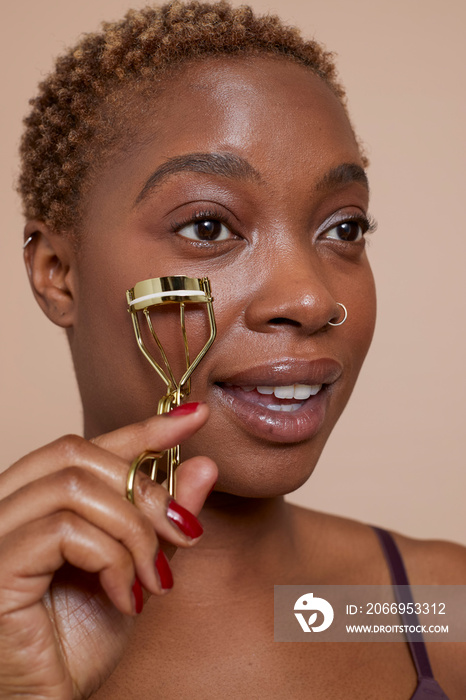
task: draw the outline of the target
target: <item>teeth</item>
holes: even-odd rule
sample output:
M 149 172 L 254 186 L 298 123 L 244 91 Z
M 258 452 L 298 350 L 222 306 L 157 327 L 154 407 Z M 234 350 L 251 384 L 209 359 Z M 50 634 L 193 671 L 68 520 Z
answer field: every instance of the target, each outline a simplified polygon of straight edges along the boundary
M 276 398 L 283 399 L 290 399 L 294 398 L 294 386 L 292 385 L 290 386 L 282 386 L 274 388 L 273 392 Z
M 259 394 L 274 394 L 276 398 L 283 399 L 296 399 L 301 401 L 306 400 L 311 396 L 317 394 L 321 389 L 323 385 L 308 385 L 297 384 L 293 385 L 272 387 L 273 386 L 260 386 L 256 387 Z M 245 390 L 251 390 L 249 386 Z
M 297 410 L 302 407 L 300 403 L 296 403 L 298 404 L 293 404 L 283 405 L 282 410 L 283 411 L 288 412 L 292 412 Z
M 312 395 L 316 394 L 321 390 L 321 385 L 315 385 L 313 386 L 296 384 L 294 388 L 294 398 L 303 400 L 307 399 Z
M 258 386 L 257 389 L 258 393 L 263 394 L 270 394 L 270 395 L 274 393 L 274 387 L 270 386 Z
M 267 406 L 268 409 L 273 411 L 284 412 L 293 412 L 298 410 L 303 405 L 300 403 L 295 403 L 293 404 L 282 405 L 272 404 Z
M 307 400 L 310 396 L 314 396 L 322 389 L 322 384 L 316 385 L 293 384 L 295 385 L 281 386 L 242 386 L 241 389 L 246 392 L 250 392 L 255 389 L 259 394 L 266 395 L 275 395 L 276 398 L 281 399 L 295 399 L 299 401 Z M 226 384 L 226 386 L 233 386 L 230 384 Z

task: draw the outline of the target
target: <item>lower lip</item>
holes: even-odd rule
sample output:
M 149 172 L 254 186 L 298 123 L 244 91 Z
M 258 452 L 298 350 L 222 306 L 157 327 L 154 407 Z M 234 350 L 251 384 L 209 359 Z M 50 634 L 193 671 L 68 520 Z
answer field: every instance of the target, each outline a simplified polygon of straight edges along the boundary
M 237 387 L 232 387 L 215 385 L 217 395 L 222 403 L 227 406 L 244 425 L 247 431 L 258 437 L 274 442 L 293 443 L 308 440 L 316 435 L 324 423 L 329 393 L 329 387 L 324 386 L 317 395 L 311 397 L 305 401 L 300 408 L 292 412 L 273 411 L 257 403 L 253 403 L 247 399 L 248 393 Z

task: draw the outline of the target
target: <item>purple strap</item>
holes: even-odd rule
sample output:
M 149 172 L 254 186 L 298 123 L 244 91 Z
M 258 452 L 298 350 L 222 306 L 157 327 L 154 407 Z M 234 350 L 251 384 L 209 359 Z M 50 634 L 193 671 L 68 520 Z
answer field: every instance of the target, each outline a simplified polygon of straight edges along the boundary
M 414 603 L 405 567 L 399 550 L 391 534 L 386 530 L 373 526 L 373 528 L 379 539 L 389 568 L 397 602 L 410 603 Z M 421 633 L 411 633 L 407 632 L 406 637 L 419 679 L 434 679 L 433 674 L 424 641 Z M 404 613 L 401 617 L 404 625 L 419 625 L 419 621 L 416 613 L 408 614 Z M 400 590 L 400 586 L 405 587 Z

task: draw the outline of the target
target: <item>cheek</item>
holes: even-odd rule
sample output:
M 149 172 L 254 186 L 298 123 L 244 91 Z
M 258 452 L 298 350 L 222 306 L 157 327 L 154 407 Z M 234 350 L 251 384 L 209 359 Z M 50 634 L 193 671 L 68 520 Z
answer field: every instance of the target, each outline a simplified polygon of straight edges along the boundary
M 82 279 L 78 322 L 74 331 L 71 344 L 76 373 L 84 407 L 88 432 L 99 434 L 136 421 L 142 420 L 156 413 L 159 399 L 167 393 L 167 385 L 140 350 L 133 327 L 132 316 L 127 310 L 126 289 L 122 287 L 121 280 L 115 284 L 110 278 L 103 280 L 101 275 L 99 279 L 99 296 L 94 295 L 89 279 L 87 285 Z M 185 344 L 182 330 L 179 304 L 162 304 L 151 308 L 150 317 L 153 329 L 162 347 L 175 379 L 178 383 L 186 370 Z M 190 362 L 194 362 L 210 336 L 210 327 L 206 304 L 185 304 L 185 323 Z M 154 361 L 165 374 L 169 375 L 163 356 L 150 330 L 144 314 L 140 311 L 137 316 L 144 345 Z
M 103 292 L 99 299 L 81 298 L 80 302 L 78 323 L 74 331 L 71 346 L 75 368 L 83 405 L 87 429 L 94 435 L 114 429 L 129 422 L 128 403 L 132 403 L 137 417 L 139 404 L 146 402 L 139 391 L 133 391 L 140 381 L 141 365 L 130 318 L 126 310 L 124 300 Z

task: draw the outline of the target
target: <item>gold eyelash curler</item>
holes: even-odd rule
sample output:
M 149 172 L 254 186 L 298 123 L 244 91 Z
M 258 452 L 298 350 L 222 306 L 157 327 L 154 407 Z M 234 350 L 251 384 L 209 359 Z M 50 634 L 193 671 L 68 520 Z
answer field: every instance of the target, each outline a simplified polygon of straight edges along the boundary
M 167 413 L 175 407 L 180 405 L 182 400 L 189 395 L 191 388 L 191 376 L 215 340 L 216 328 L 209 278 L 191 278 L 184 276 L 172 276 L 151 279 L 139 282 L 131 289 L 125 292 L 136 338 L 140 350 L 167 386 L 166 394 L 158 401 L 157 415 Z M 163 347 L 155 331 L 150 314 L 150 308 L 168 304 L 179 304 L 181 327 L 186 365 L 186 370 L 179 381 L 177 382 Z M 167 460 L 167 474 L 168 490 L 171 496 L 175 498 L 176 484 L 175 471 L 180 462 L 180 446 L 177 445 L 163 452 L 144 452 L 132 462 L 128 475 L 126 493 L 127 499 L 134 503 L 134 486 L 136 474 L 143 463 L 151 461 L 150 478 L 155 481 L 160 460 L 165 456 Z M 206 304 L 210 328 L 209 338 L 194 360 L 190 361 L 188 342 L 185 321 L 185 304 Z M 147 348 L 142 337 L 138 312 L 142 312 L 151 335 L 157 345 L 164 367 L 159 364 Z

